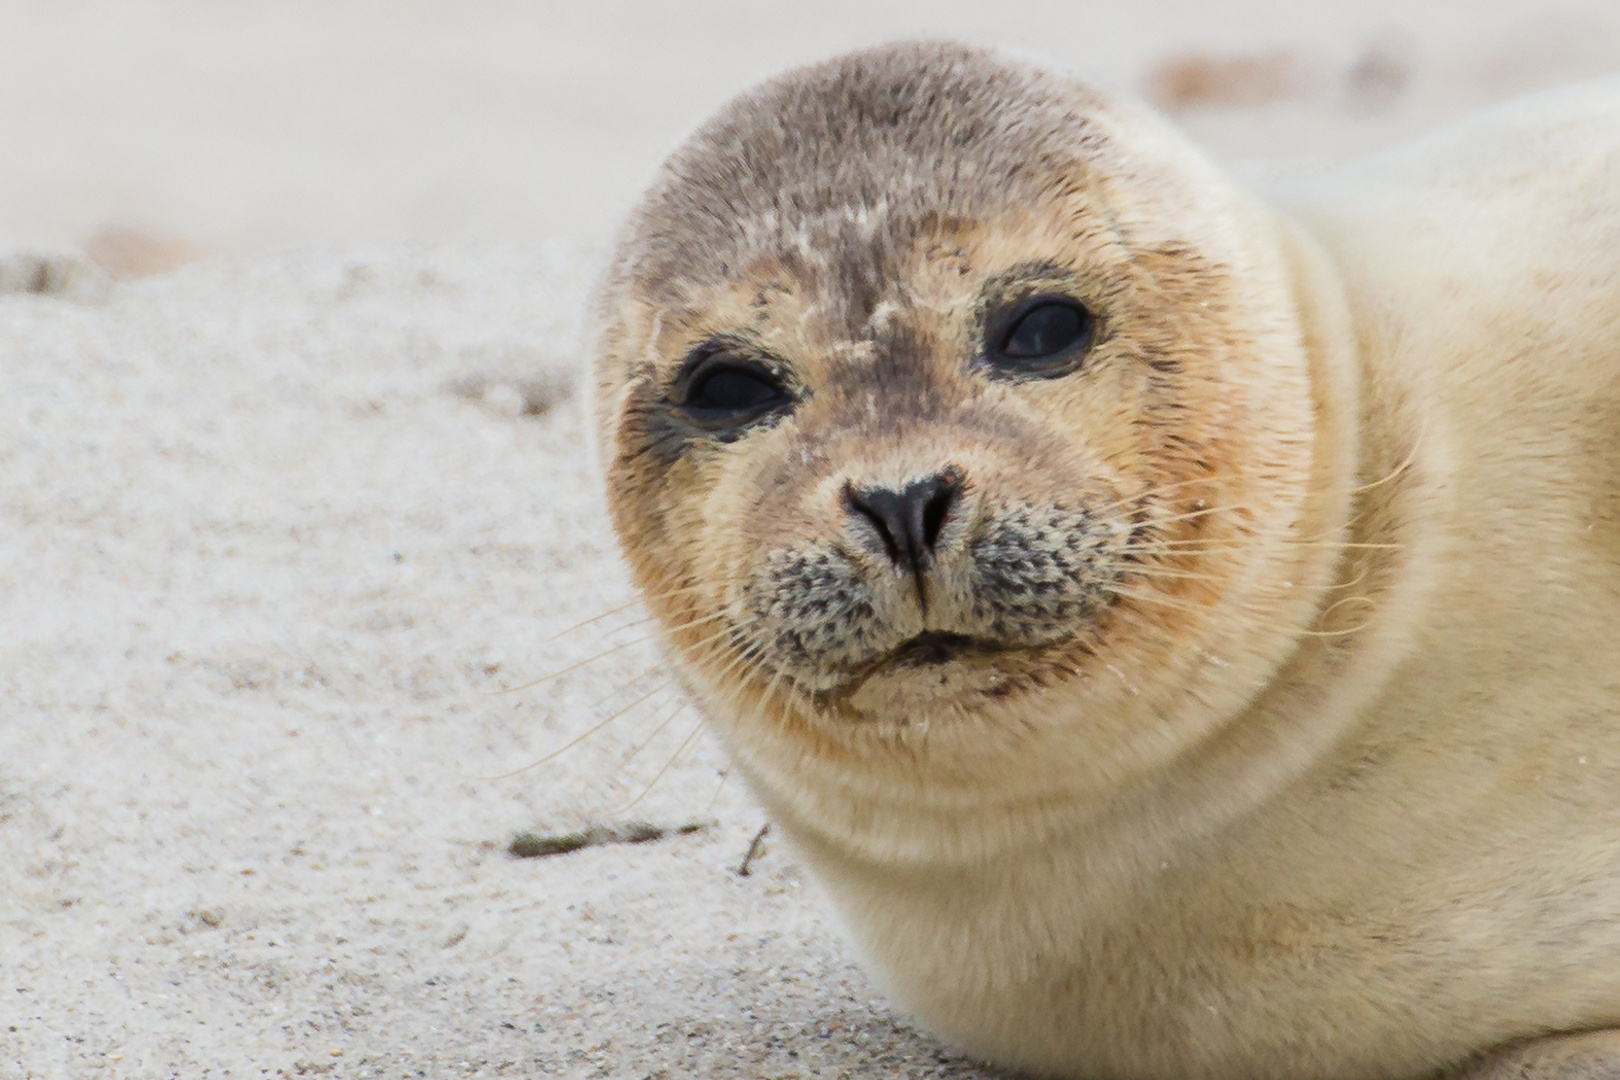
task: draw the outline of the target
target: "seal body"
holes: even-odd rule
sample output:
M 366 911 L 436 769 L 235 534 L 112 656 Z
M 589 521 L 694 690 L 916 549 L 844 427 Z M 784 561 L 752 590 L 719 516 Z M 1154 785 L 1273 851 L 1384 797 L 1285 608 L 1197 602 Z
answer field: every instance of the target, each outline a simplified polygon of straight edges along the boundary
M 1620 1024 L 1620 81 L 1513 104 L 1401 151 L 1260 198 L 1242 191 L 1156 119 L 1040 67 L 964 46 L 897 44 L 794 72 L 737 99 L 674 155 L 628 224 L 598 297 L 593 409 L 614 520 L 632 568 L 688 684 L 756 792 L 822 880 L 875 974 L 903 1007 L 971 1053 L 1043 1075 L 1210 1078 L 1421 1076 L 1473 1062 L 1480 1075 L 1609 1075 L 1620 1055 L 1601 1030 Z

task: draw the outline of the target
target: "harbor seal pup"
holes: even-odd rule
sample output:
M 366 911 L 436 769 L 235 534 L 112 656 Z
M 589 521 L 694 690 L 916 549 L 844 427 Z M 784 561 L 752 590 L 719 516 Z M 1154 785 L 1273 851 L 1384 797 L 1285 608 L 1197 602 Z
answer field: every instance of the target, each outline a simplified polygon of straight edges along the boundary
M 870 967 L 898 1004 L 969 1053 L 1043 1076 L 1253 1080 L 1412 1077 L 1461 1068 L 1476 1076 L 1620 1076 L 1620 670 L 1620 83 L 1509 106 L 1414 146 L 1260 198 L 1246 192 L 1156 118 L 1037 65 L 965 46 L 904 43 L 841 57 L 770 81 L 728 105 L 671 157 L 628 222 L 598 295 L 592 407 L 614 523 L 633 572 L 691 691 L 757 795 L 826 888 Z

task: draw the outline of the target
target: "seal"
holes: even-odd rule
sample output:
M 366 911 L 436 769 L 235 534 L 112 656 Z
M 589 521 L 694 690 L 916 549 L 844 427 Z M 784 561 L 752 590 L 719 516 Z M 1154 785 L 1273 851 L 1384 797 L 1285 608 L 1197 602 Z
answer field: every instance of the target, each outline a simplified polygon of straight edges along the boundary
M 856 53 L 786 74 L 732 101 L 673 154 L 628 222 L 597 294 L 591 406 L 612 516 L 631 570 L 692 693 L 754 791 L 828 891 L 875 976 L 899 1005 L 972 1055 L 1044 1076 L 1259 1080 L 1469 1075 L 1594 1077 L 1620 1074 L 1620 439 L 1620 82 L 1512 104 L 1407 148 L 1260 196 L 1246 191 L 1154 116 L 1037 64 L 968 46 L 911 42 Z

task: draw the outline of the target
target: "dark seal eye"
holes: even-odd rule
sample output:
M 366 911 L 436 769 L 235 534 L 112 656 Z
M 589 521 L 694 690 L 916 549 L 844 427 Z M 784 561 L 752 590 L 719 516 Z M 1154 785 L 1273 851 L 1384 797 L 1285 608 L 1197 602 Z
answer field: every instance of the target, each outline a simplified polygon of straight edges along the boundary
M 993 367 L 1008 374 L 1038 377 L 1055 377 L 1071 372 L 1079 366 L 1093 339 L 1094 319 L 1085 307 L 1068 298 L 1034 298 L 1017 307 L 992 337 L 987 348 L 986 360 Z
M 756 363 L 721 354 L 701 360 L 688 380 L 683 404 L 687 414 L 706 427 L 721 428 L 741 425 L 767 412 L 789 404 L 792 399 L 785 387 L 771 372 Z

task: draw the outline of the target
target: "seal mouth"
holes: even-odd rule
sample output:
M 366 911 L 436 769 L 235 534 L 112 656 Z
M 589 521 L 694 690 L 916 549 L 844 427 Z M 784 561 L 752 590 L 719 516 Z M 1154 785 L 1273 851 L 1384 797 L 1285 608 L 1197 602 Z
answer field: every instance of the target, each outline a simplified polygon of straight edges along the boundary
M 950 632 L 929 631 L 921 633 L 902 643 L 877 661 L 874 667 L 932 667 L 942 665 L 969 655 L 980 655 L 1003 651 L 1004 647 L 998 643 Z
M 839 685 L 816 693 L 816 702 L 828 708 L 839 709 L 852 705 L 874 680 L 883 684 L 891 677 L 925 695 L 947 685 L 955 686 L 958 693 L 981 691 L 993 698 L 1008 697 L 1013 685 L 1004 674 L 999 674 L 994 658 L 1023 650 L 1021 646 L 952 632 L 929 631 L 915 635 L 868 662 Z M 961 667 L 953 674 L 949 669 L 960 663 Z

